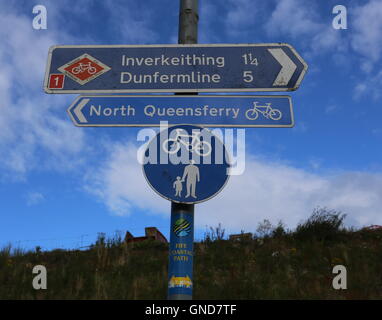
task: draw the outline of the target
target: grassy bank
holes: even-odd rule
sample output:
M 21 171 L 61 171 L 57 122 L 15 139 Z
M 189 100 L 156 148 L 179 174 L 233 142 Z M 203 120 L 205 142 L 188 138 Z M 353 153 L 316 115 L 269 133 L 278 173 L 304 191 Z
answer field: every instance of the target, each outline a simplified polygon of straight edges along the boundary
M 382 299 L 382 231 L 348 230 L 342 227 L 344 217 L 336 212 L 316 211 L 307 221 L 301 223 L 294 232 L 285 230 L 282 225 L 273 228 L 266 222 L 259 226 L 257 236 L 240 241 L 225 240 L 223 229 L 219 228 L 208 231 L 204 240 L 195 244 L 194 271 L 194 299 Z M 62 250 L 25 252 L 7 247 L 0 251 L 0 299 L 165 299 L 167 292 L 167 269 L 168 249 L 167 245 L 150 241 L 126 245 L 120 238 L 108 239 L 101 237 L 92 247 L 84 251 L 66 251 Z M 47 290 L 33 290 L 32 285 L 33 276 L 32 268 L 36 265 L 44 265 L 47 269 Z M 344 265 L 347 269 L 347 290 L 333 290 L 331 281 L 335 276 L 332 271 L 334 265 Z

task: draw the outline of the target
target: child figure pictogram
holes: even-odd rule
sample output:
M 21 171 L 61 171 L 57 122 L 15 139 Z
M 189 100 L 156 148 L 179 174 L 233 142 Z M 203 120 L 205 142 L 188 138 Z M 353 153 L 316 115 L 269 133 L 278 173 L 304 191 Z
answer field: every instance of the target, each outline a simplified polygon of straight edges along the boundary
M 179 176 L 177 176 L 177 180 L 173 183 L 173 187 L 175 190 L 176 191 L 175 196 L 177 196 L 181 197 L 181 192 L 183 188 L 182 183 L 181 177 Z

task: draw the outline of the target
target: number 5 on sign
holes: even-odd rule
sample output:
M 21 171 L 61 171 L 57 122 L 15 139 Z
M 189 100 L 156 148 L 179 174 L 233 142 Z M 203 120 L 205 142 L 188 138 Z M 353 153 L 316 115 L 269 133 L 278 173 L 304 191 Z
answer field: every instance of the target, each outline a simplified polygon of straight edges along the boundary
M 254 78 L 252 74 L 252 71 L 244 71 L 243 74 L 243 80 L 248 83 L 253 82 Z

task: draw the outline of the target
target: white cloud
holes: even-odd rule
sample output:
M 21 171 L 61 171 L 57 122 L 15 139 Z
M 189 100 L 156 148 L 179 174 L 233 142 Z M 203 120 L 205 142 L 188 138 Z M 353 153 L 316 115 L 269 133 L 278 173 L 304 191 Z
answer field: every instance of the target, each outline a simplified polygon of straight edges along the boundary
M 221 38 L 219 34 L 213 30 L 213 26 L 218 23 L 218 18 L 216 13 L 218 9 L 216 5 L 219 5 L 214 2 L 200 1 L 199 4 L 199 15 L 200 17 L 198 27 L 198 43 L 216 43 L 221 42 Z
M 199 1 L 199 10 L 200 14 L 199 27 L 199 38 L 201 43 L 226 43 L 231 41 L 232 39 L 237 42 L 237 37 L 246 38 L 247 36 L 252 37 L 254 33 L 258 31 L 259 27 L 256 27 L 261 24 L 266 13 L 266 3 L 261 1 L 247 0 L 229 0 L 224 2 L 214 1 Z
M 285 34 L 293 37 L 310 36 L 317 33 L 321 26 L 321 24 L 314 20 L 318 20 L 314 9 L 311 4 L 300 0 L 281 0 L 276 2 L 277 4 L 268 21 L 264 28 L 270 35 Z
M 244 31 L 250 32 L 252 31 L 252 27 L 256 22 L 256 18 L 260 9 L 260 3 L 256 1 L 246 0 L 232 0 L 228 1 L 229 6 L 230 6 L 227 12 L 226 21 L 227 32 L 234 35 Z
M 295 227 L 297 223 L 309 216 L 314 208 L 318 206 L 339 210 L 349 215 L 348 223 L 357 226 L 368 224 L 382 224 L 382 217 L 379 210 L 382 205 L 382 175 L 358 172 L 345 172 L 328 175 L 321 175 L 308 172 L 302 169 L 279 163 L 252 157 L 248 157 L 244 174 L 240 176 L 231 176 L 225 189 L 214 198 L 206 202 L 196 205 L 196 215 L 195 222 L 198 227 L 222 225 L 228 232 L 244 230 L 254 231 L 259 221 L 267 219 L 276 224 L 281 219 L 290 227 Z M 145 210 L 152 214 L 169 215 L 169 203 L 156 194 L 148 185 L 143 175 L 142 170 L 136 159 L 137 147 L 132 143 L 114 145 L 110 151 L 110 157 L 100 166 L 98 171 L 91 174 L 86 182 L 86 189 L 104 203 L 112 213 L 119 215 L 132 214 L 136 209 Z
M 337 65 L 346 67 L 353 66 L 351 70 L 362 71 L 368 75 L 355 85 L 355 91 L 354 95 L 356 99 L 366 94 L 364 82 L 368 83 L 368 91 L 374 100 L 379 99 L 381 88 L 381 69 L 382 39 L 382 2 L 378 0 L 370 0 L 355 6 L 348 5 L 348 30 L 337 30 L 332 27 L 332 20 L 317 14 L 317 2 L 308 2 L 301 0 L 278 0 L 269 20 L 264 27 L 268 34 L 275 37 L 280 35 L 287 36 L 300 41 L 301 47 L 305 49 L 304 55 L 306 59 L 321 56 L 329 51 L 333 60 Z M 329 10 L 326 17 L 336 17 Z
M 323 160 L 319 158 L 314 157 L 309 160 L 309 164 L 312 169 L 317 170 L 321 168 L 322 166 L 322 164 Z
M 356 100 L 361 97 L 370 96 L 375 100 L 380 99 L 382 87 L 382 66 L 381 62 L 382 48 L 382 2 L 378 0 L 370 0 L 370 1 L 361 6 L 353 7 L 352 24 L 350 27 L 352 29 L 350 41 L 354 51 L 358 53 L 361 57 L 359 64 L 362 71 L 368 75 L 361 82 L 356 85 L 355 90 L 354 97 Z
M 353 96 L 354 99 L 357 100 L 362 97 L 366 96 L 371 97 L 374 101 L 378 101 L 379 100 L 381 96 L 382 84 L 382 69 L 378 72 L 373 73 L 375 74 L 369 74 L 369 76 L 361 80 L 363 82 L 360 82 L 356 84 Z
M 276 6 L 264 28 L 268 34 L 275 37 L 281 34 L 300 40 L 309 50 L 306 56 L 313 55 L 321 55 L 325 50 L 345 52 L 347 47 L 346 41 L 342 38 L 341 31 L 335 30 L 330 23 L 322 22 L 322 18 L 316 12 L 318 11 L 315 3 L 301 0 L 280 0 L 276 2 Z
M 303 133 L 307 131 L 308 130 L 308 126 L 306 122 L 302 121 L 300 121 L 291 129 L 295 132 L 299 132 Z
M 90 148 L 86 141 L 88 137 L 83 128 L 78 128 L 73 125 L 66 113 L 67 108 L 73 100 L 73 95 L 48 95 L 43 92 L 43 82 L 48 51 L 50 46 L 62 43 L 83 43 L 89 41 L 89 35 L 80 38 L 68 34 L 65 30 L 55 28 L 55 21 L 62 20 L 64 15 L 68 14 L 69 8 L 77 10 L 85 10 L 87 3 L 70 7 L 66 1 L 60 2 L 50 2 L 48 6 L 48 30 L 33 30 L 32 25 L 32 4 L 29 16 L 17 12 L 17 2 L 12 1 L 8 3 L 2 3 L 2 10 L 0 34 L 1 41 L 0 46 L 0 155 L 0 177 L 23 179 L 29 171 L 37 167 L 46 169 L 65 170 L 72 169 L 84 162 L 86 155 Z M 111 28 L 118 29 L 118 34 L 123 34 L 124 39 L 131 42 L 143 42 L 153 40 L 157 34 L 149 28 L 151 11 L 146 11 L 139 15 L 134 15 L 131 9 L 133 2 L 126 6 L 124 1 L 108 1 L 104 3 L 109 9 L 112 23 Z M 69 31 L 73 23 L 81 23 L 69 20 L 67 24 Z
M 92 169 L 87 175 L 85 189 L 89 192 L 97 196 L 100 200 L 104 202 L 108 209 L 115 214 L 120 215 L 128 215 L 134 212 L 134 208 L 146 209 L 155 213 L 163 213 L 168 206 L 167 201 L 153 194 L 152 190 L 147 183 L 143 174 L 142 167 L 137 160 L 137 147 L 132 142 L 125 145 L 121 144 L 114 144 L 108 152 L 110 156 L 105 162 L 99 166 L 99 170 Z
M 31 206 L 36 205 L 40 203 L 45 200 L 45 198 L 43 194 L 39 192 L 29 192 L 26 196 L 26 201 L 28 206 Z
M 0 168 L 3 168 L 2 175 L 23 178 L 26 173 L 37 165 L 44 166 L 56 167 L 61 169 L 71 167 L 73 154 L 77 154 L 84 146 L 84 136 L 83 132 L 71 124 L 64 111 L 71 98 L 46 95 L 43 91 L 42 87 L 48 50 L 50 46 L 59 42 L 59 37 L 55 34 L 46 30 L 42 31 L 33 30 L 31 22 L 33 16 L 28 17 L 11 13 L 2 14 L 0 33 L 1 42 L 0 59 L 0 92 L 1 96 L 0 105 L 0 123 L 1 127 L 0 140 Z M 41 150 L 46 152 L 43 156 Z
M 326 114 L 331 114 L 339 109 L 339 106 L 335 104 L 331 103 L 330 103 L 326 106 L 325 111 Z
M 382 2 L 379 0 L 371 0 L 364 5 L 353 8 L 352 23 L 349 28 L 351 28 L 351 44 L 354 50 L 374 62 L 379 62 L 382 52 Z
M 122 1 L 114 0 L 108 0 L 103 2 L 109 10 L 111 26 L 114 32 L 119 35 L 121 39 L 127 43 L 135 44 L 140 43 L 152 43 L 156 41 L 158 37 L 158 35 L 151 24 L 152 16 L 155 13 L 153 9 L 147 9 L 144 4 L 140 4 L 132 1 L 120 0 Z

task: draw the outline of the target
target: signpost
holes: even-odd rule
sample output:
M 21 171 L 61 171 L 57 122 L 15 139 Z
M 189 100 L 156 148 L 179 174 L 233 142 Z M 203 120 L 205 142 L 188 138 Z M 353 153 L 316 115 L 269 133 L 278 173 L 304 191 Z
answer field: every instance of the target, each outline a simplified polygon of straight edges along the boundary
M 293 127 L 294 123 L 291 99 L 289 96 L 209 96 L 164 95 L 160 96 L 79 96 L 68 109 L 68 113 L 76 126 L 99 126 L 103 127 L 114 126 L 138 127 L 143 126 L 159 126 L 160 121 L 166 121 L 170 124 L 192 124 L 210 127 Z
M 228 180 L 229 156 L 222 142 L 208 130 L 201 127 L 186 125 L 177 125 L 161 131 L 148 145 L 144 157 L 143 171 L 148 183 L 154 191 L 164 198 L 171 201 L 176 208 L 171 215 L 170 246 L 169 251 L 169 272 L 168 277 L 169 299 L 188 299 L 192 298 L 193 280 L 193 254 L 194 204 L 209 200 L 220 192 L 224 187 Z
M 122 45 L 52 46 L 49 52 L 44 88 L 47 93 L 118 93 L 141 92 L 243 92 L 266 91 L 292 91 L 298 88 L 307 70 L 307 64 L 290 44 L 270 43 L 268 44 L 200 44 L 162 45 Z
M 287 96 L 198 96 L 197 92 L 245 92 L 268 91 L 292 91 L 298 89 L 308 67 L 305 62 L 291 45 L 282 43 L 254 44 L 197 44 L 198 0 L 180 0 L 179 29 L 179 45 L 76 45 L 54 46 L 50 48 L 44 83 L 45 93 L 124 93 L 171 92 L 177 95 L 155 96 L 79 96 L 67 110 L 76 126 L 133 126 L 159 126 L 162 120 L 174 125 L 160 132 L 148 145 L 145 155 L 144 174 L 150 186 L 161 196 L 171 201 L 171 217 L 168 286 L 168 300 L 192 299 L 193 271 L 194 204 L 211 199 L 223 189 L 228 179 L 227 170 L 229 166 L 228 154 L 222 142 L 209 131 L 195 125 L 214 127 L 293 127 L 294 122 L 291 98 Z

